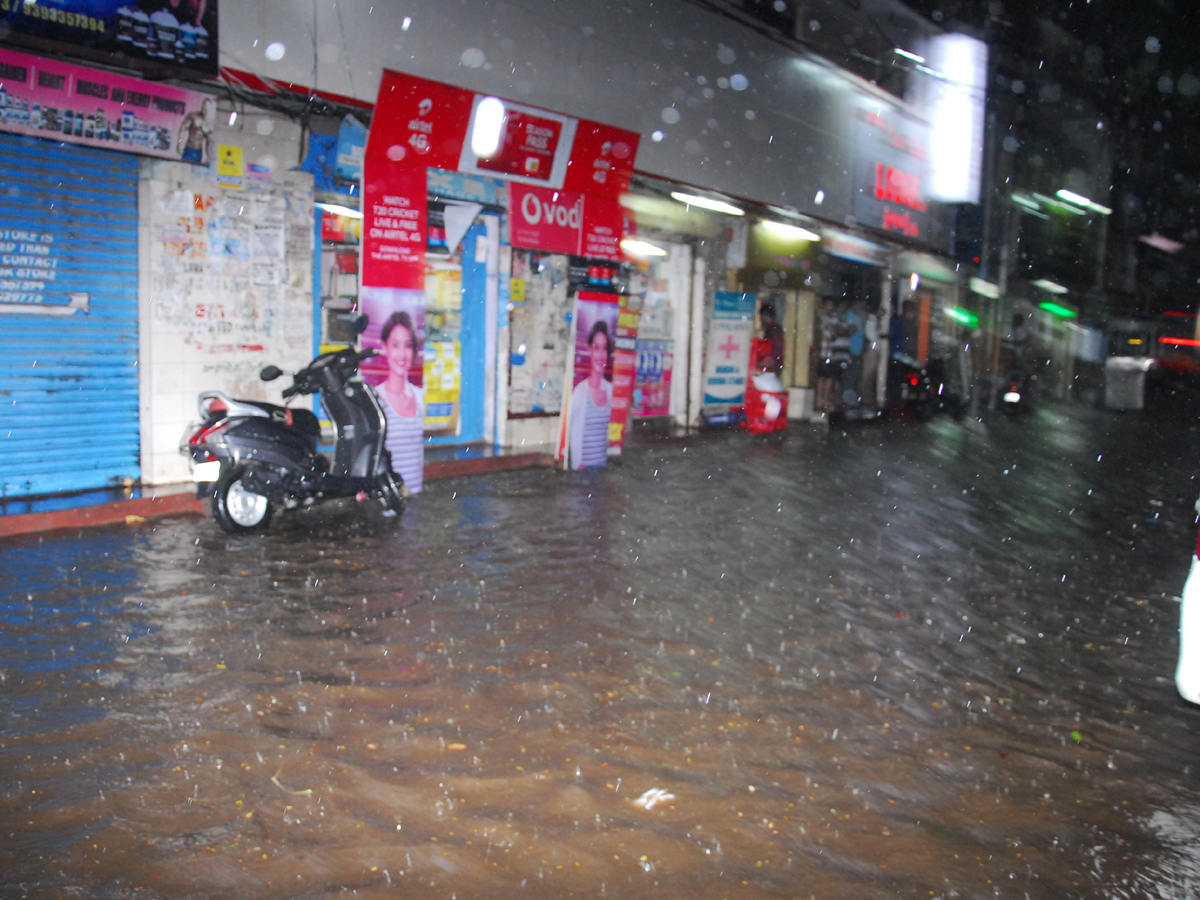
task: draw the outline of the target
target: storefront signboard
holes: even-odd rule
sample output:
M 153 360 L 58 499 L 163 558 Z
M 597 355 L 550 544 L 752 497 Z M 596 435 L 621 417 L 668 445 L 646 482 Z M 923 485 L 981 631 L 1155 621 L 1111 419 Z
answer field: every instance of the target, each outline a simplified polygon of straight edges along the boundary
M 753 335 L 755 297 L 748 293 L 718 292 L 715 297 L 715 305 L 707 343 L 704 389 L 704 406 L 734 406 L 743 403 L 749 362 L 750 342 Z
M 217 100 L 210 95 L 157 83 L 152 83 L 0 48 L 0 130 L 65 142 L 210 166 L 215 148 L 213 141 Z
M 891 108 L 862 106 L 855 110 L 854 134 L 856 153 L 854 215 L 860 225 L 916 239 L 924 238 L 928 230 L 928 125 Z
M 394 163 L 428 166 L 502 178 L 514 182 L 617 200 L 629 187 L 638 141 L 638 134 L 503 99 L 505 112 L 498 150 L 488 158 L 480 158 L 472 148 L 471 135 L 477 109 L 485 95 L 385 69 L 367 146 L 367 155 Z
M 623 210 L 617 202 L 575 193 L 538 188 L 515 183 L 510 185 L 511 221 L 511 241 L 513 246 L 592 258 L 620 261 L 622 257 L 619 244 L 623 228 Z
M 0 27 L 7 43 L 25 45 L 118 66 L 156 69 L 160 72 L 174 74 L 194 73 L 210 76 L 217 74 L 218 0 L 22 0 L 1 0 L 0 5 Z

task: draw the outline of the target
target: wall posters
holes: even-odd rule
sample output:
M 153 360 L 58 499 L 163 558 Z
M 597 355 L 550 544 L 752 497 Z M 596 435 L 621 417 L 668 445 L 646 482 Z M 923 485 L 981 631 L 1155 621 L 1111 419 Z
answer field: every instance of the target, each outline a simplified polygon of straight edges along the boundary
M 367 158 L 364 171 L 363 268 L 363 285 L 424 291 L 427 218 L 427 188 L 426 169 L 422 166 L 387 166 L 385 161 Z
M 749 362 L 750 342 L 753 335 L 755 303 L 754 295 L 749 293 L 717 292 L 715 298 L 714 312 L 707 343 L 703 403 L 707 406 L 734 406 L 743 403 Z
M 51 3 L 28 0 L 0 0 L 0 23 L 6 42 L 24 44 L 41 49 L 49 48 L 68 56 L 87 57 L 107 64 L 134 67 L 150 64 L 155 68 L 213 76 L 217 74 L 218 0 L 55 0 Z
M 72 143 L 206 165 L 211 164 L 216 110 L 215 97 L 162 84 L 151 83 L 0 48 L 0 130 Z
M 623 448 L 633 395 L 637 354 L 637 335 L 640 311 L 629 307 L 630 294 L 621 294 L 620 299 L 613 358 L 613 402 L 609 433 L 608 456 L 620 455 Z
M 572 355 L 572 386 L 558 455 L 571 470 L 606 465 L 611 440 L 610 429 L 614 408 L 613 364 L 620 308 L 620 297 L 615 294 L 581 291 L 576 296 L 574 318 L 574 351 Z
M 619 262 L 622 258 L 620 243 L 624 228 L 624 213 L 618 202 L 577 193 L 539 188 L 514 183 L 510 185 L 511 241 L 513 246 Z

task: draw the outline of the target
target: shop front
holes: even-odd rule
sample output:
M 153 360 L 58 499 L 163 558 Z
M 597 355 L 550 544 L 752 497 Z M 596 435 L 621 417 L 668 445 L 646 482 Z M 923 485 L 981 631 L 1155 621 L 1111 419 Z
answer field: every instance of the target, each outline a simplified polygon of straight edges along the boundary
M 380 370 L 365 373 L 393 402 L 392 413 L 415 447 L 441 442 L 534 448 L 555 446 L 564 432 L 562 412 L 576 366 L 573 322 L 584 293 L 606 295 L 618 310 L 630 284 L 620 245 L 626 226 L 618 198 L 628 188 L 638 136 L 595 123 L 389 71 L 384 74 L 365 157 L 361 308 L 371 319 L 363 344 L 381 349 Z M 387 342 L 397 326 L 406 329 L 411 347 L 390 349 Z M 392 456 L 419 459 L 422 453 L 395 445 Z M 615 311 L 608 336 L 615 352 L 617 339 L 618 315 Z M 404 418 L 421 418 L 420 427 L 405 428 Z

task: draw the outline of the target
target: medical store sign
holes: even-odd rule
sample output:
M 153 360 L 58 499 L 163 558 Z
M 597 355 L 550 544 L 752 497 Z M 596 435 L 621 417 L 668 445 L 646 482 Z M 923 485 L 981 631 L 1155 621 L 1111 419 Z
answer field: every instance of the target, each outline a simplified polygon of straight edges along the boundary
M 171 159 L 210 163 L 216 106 L 214 98 L 204 94 L 0 49 L 0 131 L 46 138 L 57 141 Z
M 928 193 L 927 188 L 928 156 L 928 128 L 922 122 L 887 107 L 861 107 L 856 109 L 853 133 L 855 138 L 855 182 L 854 215 L 859 225 L 920 240 L 928 230 Z

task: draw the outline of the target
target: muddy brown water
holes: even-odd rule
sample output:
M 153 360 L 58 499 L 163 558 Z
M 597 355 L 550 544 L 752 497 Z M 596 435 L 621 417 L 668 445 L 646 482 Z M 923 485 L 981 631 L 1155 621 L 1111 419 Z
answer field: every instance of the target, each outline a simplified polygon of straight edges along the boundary
M 1179 594 L 1194 544 L 1196 432 L 1185 423 L 1076 408 L 1043 408 L 1028 420 L 871 427 L 843 432 L 798 426 L 783 441 L 725 434 L 636 449 L 606 471 L 566 475 L 545 470 L 433 482 L 393 530 L 366 524 L 352 507 L 279 517 L 269 535 L 233 540 L 204 519 L 13 541 L 0 548 L 0 895 L 171 898 L 471 897 L 926 898 L 1196 897 L 1200 892 L 1199 710 L 1179 701 L 1172 686 Z

